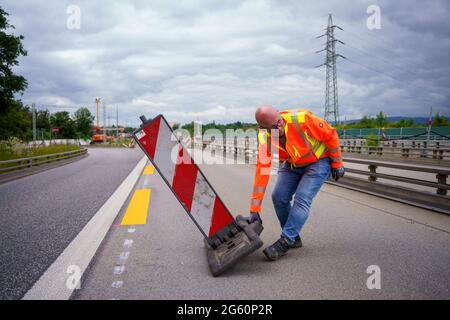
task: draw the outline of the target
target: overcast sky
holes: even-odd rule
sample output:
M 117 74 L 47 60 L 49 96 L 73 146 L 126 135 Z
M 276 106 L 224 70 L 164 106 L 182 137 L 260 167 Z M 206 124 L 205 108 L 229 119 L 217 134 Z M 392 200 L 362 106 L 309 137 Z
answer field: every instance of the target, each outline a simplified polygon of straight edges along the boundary
M 333 14 L 334 22 L 345 30 L 336 30 L 336 37 L 347 44 L 337 44 L 337 51 L 349 59 L 338 61 L 337 69 L 341 120 L 352 119 L 382 111 L 391 116 L 428 116 L 430 106 L 450 117 L 450 2 L 445 0 L 409 1 L 366 1 L 358 0 L 336 1 L 233 1 L 218 0 L 176 1 L 69 1 L 3 0 L 1 5 L 10 15 L 9 20 L 16 28 L 13 33 L 24 35 L 28 56 L 20 59 L 20 66 L 15 70 L 27 78 L 29 85 L 21 99 L 26 103 L 35 103 L 41 109 L 74 111 L 78 106 L 87 106 L 94 112 L 94 97 L 100 97 L 107 107 L 109 116 L 114 117 L 117 105 L 121 124 L 138 125 L 141 113 L 150 118 L 162 112 L 169 120 L 183 123 L 195 120 L 210 122 L 254 121 L 255 106 L 268 103 L 280 109 L 293 108 L 308 108 L 320 116 L 324 114 L 325 68 L 313 68 L 324 62 L 324 53 L 314 54 L 324 46 L 325 38 L 314 39 L 325 31 L 329 12 Z M 381 10 L 381 29 L 369 30 L 367 7 L 376 4 Z M 80 29 L 73 28 L 74 15 L 68 8 L 71 4 L 80 9 Z

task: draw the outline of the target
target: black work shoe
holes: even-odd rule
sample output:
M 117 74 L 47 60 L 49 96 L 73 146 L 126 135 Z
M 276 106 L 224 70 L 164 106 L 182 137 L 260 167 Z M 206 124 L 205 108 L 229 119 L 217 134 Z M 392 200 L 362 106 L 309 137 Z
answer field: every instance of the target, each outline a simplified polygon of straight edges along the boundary
M 298 248 L 302 247 L 302 242 L 300 236 L 297 236 L 295 239 L 293 244 L 288 244 L 289 246 L 289 248 Z
M 263 252 L 268 259 L 274 261 L 286 254 L 286 253 L 289 249 L 289 245 L 285 238 L 281 237 L 280 239 L 270 246 L 269 246 L 263 250 Z

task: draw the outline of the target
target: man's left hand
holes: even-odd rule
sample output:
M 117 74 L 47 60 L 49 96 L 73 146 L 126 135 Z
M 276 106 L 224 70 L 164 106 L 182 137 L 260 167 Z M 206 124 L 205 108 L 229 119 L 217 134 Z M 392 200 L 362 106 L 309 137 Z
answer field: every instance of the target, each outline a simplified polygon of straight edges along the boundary
M 261 223 L 262 225 L 262 220 L 259 214 L 260 213 L 251 212 L 250 215 L 250 223 L 256 222 L 257 221 Z

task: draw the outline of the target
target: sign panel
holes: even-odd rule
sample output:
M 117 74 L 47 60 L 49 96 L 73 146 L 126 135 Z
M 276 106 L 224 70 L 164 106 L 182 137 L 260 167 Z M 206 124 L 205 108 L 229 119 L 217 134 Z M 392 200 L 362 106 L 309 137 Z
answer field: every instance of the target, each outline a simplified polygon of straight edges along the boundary
M 213 188 L 187 151 L 173 132 L 169 124 L 163 116 L 159 115 L 152 120 L 145 123 L 134 134 L 135 139 L 151 161 L 168 186 L 172 191 L 205 237 L 211 237 L 218 231 L 234 221 L 233 217 Z

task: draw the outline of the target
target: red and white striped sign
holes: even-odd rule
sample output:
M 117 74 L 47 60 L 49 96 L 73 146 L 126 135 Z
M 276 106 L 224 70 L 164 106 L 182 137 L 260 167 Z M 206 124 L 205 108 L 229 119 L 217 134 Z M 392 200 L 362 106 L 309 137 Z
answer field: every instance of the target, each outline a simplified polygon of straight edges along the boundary
M 144 124 L 142 128 L 133 135 L 152 162 L 157 170 L 174 193 L 186 210 L 194 220 L 199 228 L 205 236 L 210 237 L 225 226 L 233 222 L 234 218 L 230 213 L 189 154 L 176 137 L 165 118 L 161 114 L 152 120 Z

